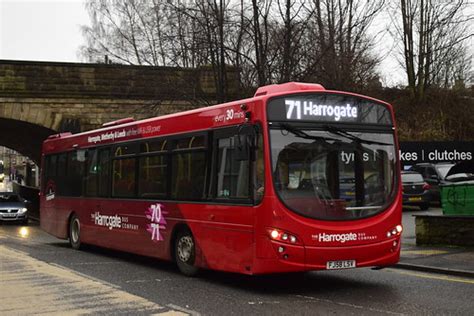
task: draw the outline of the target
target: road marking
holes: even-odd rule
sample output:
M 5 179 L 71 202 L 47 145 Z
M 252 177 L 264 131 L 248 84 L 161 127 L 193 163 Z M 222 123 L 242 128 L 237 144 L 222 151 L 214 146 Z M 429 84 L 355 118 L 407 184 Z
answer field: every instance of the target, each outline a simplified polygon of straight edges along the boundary
M 385 310 L 374 308 L 366 307 L 361 305 L 357 305 L 349 303 L 339 302 L 329 299 L 325 299 L 304 295 L 293 295 L 301 299 L 301 298 L 306 300 L 306 302 L 323 302 L 327 303 L 334 304 L 341 306 L 349 307 L 362 310 L 367 310 L 378 313 L 379 314 L 400 315 L 406 315 L 402 313 Z
M 152 281 L 150 280 L 143 280 L 137 279 L 139 280 L 130 280 L 124 281 L 127 283 L 144 283 Z
M 200 313 L 197 312 L 189 309 L 187 308 L 183 308 L 183 307 L 172 304 L 168 304 L 167 307 L 183 312 L 190 315 L 196 316 L 200 316 Z
M 424 278 L 431 279 L 442 280 L 452 282 L 457 282 L 461 283 L 474 284 L 474 280 L 470 279 L 452 277 L 448 276 L 439 275 L 435 275 L 431 274 L 414 272 L 402 271 L 394 269 L 387 269 L 387 270 L 401 274 L 407 275 Z
M 24 253 L 0 245 L 0 282 L 2 290 L 0 309 L 0 315 L 11 314 L 55 314 L 59 315 L 66 314 L 70 315 L 89 314 L 135 314 L 178 315 L 185 315 L 184 309 L 161 306 L 138 296 L 123 291 L 114 286 L 61 266 L 44 262 L 33 258 Z
M 448 251 L 440 250 L 402 250 L 403 255 L 404 254 L 415 255 L 427 255 L 425 256 L 434 255 L 444 254 L 448 253 Z
M 96 262 L 84 262 L 74 263 L 70 264 L 73 266 L 90 265 L 101 265 L 116 264 L 120 264 L 120 262 L 116 261 L 98 261 Z M 44 253 L 43 251 L 42 253 Z

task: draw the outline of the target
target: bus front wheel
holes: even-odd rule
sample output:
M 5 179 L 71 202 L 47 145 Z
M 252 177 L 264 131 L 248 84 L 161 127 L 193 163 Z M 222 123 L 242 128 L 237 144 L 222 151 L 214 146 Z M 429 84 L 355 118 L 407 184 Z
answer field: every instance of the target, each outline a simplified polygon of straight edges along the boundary
M 175 240 L 175 258 L 177 265 L 179 269 L 183 274 L 188 276 L 192 276 L 196 275 L 199 269 L 195 265 L 195 256 L 196 252 L 195 241 L 190 231 L 186 229 L 178 232 L 177 236 Z
M 77 250 L 81 248 L 80 232 L 81 228 L 80 222 L 78 217 L 74 214 L 71 218 L 69 228 L 69 242 L 72 248 Z

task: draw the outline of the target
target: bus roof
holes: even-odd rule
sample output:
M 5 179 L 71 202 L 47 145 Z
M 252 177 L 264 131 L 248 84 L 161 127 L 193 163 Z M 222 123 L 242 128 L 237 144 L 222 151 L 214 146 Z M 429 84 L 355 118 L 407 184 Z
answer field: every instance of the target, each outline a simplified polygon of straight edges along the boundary
M 275 84 L 264 86 L 258 88 L 254 96 L 255 97 L 266 95 L 288 92 L 307 91 L 325 91 L 325 88 L 319 84 L 309 83 L 289 82 L 287 83 L 279 84 Z
M 353 95 L 362 97 L 386 104 L 385 102 L 368 97 L 352 93 L 326 90 L 322 85 L 311 83 L 287 82 L 289 83 L 267 85 L 257 89 L 254 97 L 190 110 L 136 121 L 132 118 L 125 118 L 103 124 L 101 128 L 76 134 L 67 133 L 60 133 L 49 136 L 43 145 L 43 152 L 52 152 L 68 150 L 79 147 L 79 148 L 125 141 L 141 138 L 157 137 L 163 135 L 170 135 L 190 131 L 196 131 L 244 123 L 255 116 L 249 114 L 258 111 L 263 101 L 271 97 L 298 92 L 321 92 Z M 166 124 L 167 120 L 172 120 L 172 124 Z M 193 121 L 192 128 L 189 123 Z

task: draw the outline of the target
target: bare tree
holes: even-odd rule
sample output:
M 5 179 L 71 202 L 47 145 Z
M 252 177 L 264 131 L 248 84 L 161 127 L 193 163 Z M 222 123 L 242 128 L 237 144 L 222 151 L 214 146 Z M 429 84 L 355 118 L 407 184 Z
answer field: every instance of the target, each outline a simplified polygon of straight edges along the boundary
M 281 26 L 277 28 L 274 38 L 276 39 L 275 44 L 281 49 L 276 49 L 279 63 L 276 70 L 279 75 L 277 82 L 286 82 L 294 80 L 299 80 L 303 71 L 301 60 L 304 58 L 303 39 L 307 31 L 309 16 L 305 14 L 304 8 L 305 0 L 298 1 L 290 0 L 277 0 L 279 17 L 282 21 Z
M 153 20 L 153 18 L 162 19 L 157 14 L 160 8 L 155 6 L 155 12 L 147 0 L 125 1 L 89 0 L 85 4 L 91 18 L 92 26 L 82 26 L 83 34 L 87 43 L 81 49 L 82 55 L 87 59 L 93 61 L 101 61 L 105 55 L 117 62 L 142 65 L 157 65 L 161 62 L 166 62 L 163 59 L 163 38 L 158 27 L 158 32 L 155 32 L 157 25 L 161 25 L 160 21 Z M 151 15 L 152 11 L 156 14 Z
M 396 32 L 403 44 L 403 59 L 408 82 L 408 87 L 413 98 L 418 101 L 424 100 L 426 89 L 433 85 L 442 85 L 447 86 L 456 79 L 449 74 L 454 70 L 453 66 L 465 59 L 467 51 L 463 48 L 467 39 L 473 36 L 472 30 L 468 28 L 474 17 L 465 15 L 465 10 L 468 4 L 465 0 L 451 1 L 419 0 L 421 1 L 400 0 L 400 6 L 396 8 L 399 12 L 400 22 L 395 21 Z
M 261 86 L 267 84 L 268 81 L 266 69 L 266 51 L 268 40 L 267 33 L 268 27 L 269 9 L 271 5 L 272 1 L 264 1 L 252 0 L 253 25 L 253 35 L 255 55 L 256 65 L 256 70 L 258 77 L 258 85 Z
M 365 0 L 246 0 L 171 0 L 165 1 L 127 0 L 87 0 L 87 7 L 91 16 L 92 24 L 82 28 L 87 42 L 82 49 L 83 56 L 92 61 L 101 60 L 106 54 L 115 62 L 143 65 L 158 65 L 178 67 L 208 67 L 212 72 L 218 101 L 226 101 L 230 82 L 228 76 L 231 65 L 238 68 L 240 86 L 244 90 L 271 83 L 299 80 L 320 82 L 329 87 L 357 90 L 367 81 L 375 77 L 375 66 L 378 60 L 371 55 L 373 40 L 366 35 L 369 26 L 382 7 L 383 2 L 369 2 Z
M 306 6 L 311 22 L 307 36 L 306 46 L 309 47 L 308 53 L 309 57 L 305 77 L 311 80 L 320 82 L 329 87 L 334 88 L 352 90 L 361 90 L 366 83 L 378 77 L 375 69 L 379 61 L 372 53 L 374 44 L 374 39 L 368 35 L 368 30 L 375 18 L 383 9 L 384 1 L 349 0 L 345 1 L 335 0 L 313 0 Z

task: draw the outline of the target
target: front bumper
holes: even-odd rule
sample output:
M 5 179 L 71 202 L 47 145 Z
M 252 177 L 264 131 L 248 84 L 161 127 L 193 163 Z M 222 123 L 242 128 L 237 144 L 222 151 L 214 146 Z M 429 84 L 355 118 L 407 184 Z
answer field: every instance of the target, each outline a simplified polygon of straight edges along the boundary
M 21 214 L 13 213 L 0 213 L 0 221 L 8 222 L 21 221 L 26 221 L 28 218 L 28 214 L 26 213 Z
M 272 249 L 272 258 L 268 258 L 257 259 L 252 270 L 252 274 L 287 272 L 318 270 L 326 270 L 327 262 L 331 261 L 348 260 L 356 260 L 356 268 L 363 267 L 383 267 L 393 265 L 399 261 L 400 255 L 400 236 L 379 242 L 362 245 L 347 246 L 339 247 L 322 247 L 284 244 L 276 241 L 267 241 L 269 244 L 268 250 Z M 285 248 L 283 252 L 277 251 L 281 247 Z

